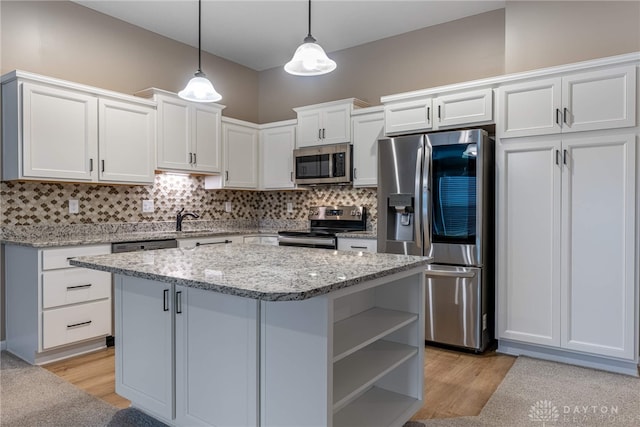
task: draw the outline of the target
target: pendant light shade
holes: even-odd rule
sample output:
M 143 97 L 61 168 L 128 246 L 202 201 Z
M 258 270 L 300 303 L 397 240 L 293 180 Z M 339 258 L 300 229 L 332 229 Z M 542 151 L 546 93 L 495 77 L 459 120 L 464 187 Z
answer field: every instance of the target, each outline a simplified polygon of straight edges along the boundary
M 315 39 L 311 34 L 311 0 L 309 0 L 308 15 L 308 34 L 303 43 L 296 50 L 292 59 L 284 67 L 285 71 L 290 74 L 302 76 L 314 76 L 328 73 L 336 69 L 336 63 L 328 57 L 320 45 L 317 44 Z
M 201 0 L 199 0 L 198 5 L 198 70 L 193 78 L 188 83 L 186 87 L 177 94 L 182 98 L 189 101 L 205 103 L 219 101 L 222 97 L 214 88 L 212 83 L 207 79 L 205 74 L 201 71 Z

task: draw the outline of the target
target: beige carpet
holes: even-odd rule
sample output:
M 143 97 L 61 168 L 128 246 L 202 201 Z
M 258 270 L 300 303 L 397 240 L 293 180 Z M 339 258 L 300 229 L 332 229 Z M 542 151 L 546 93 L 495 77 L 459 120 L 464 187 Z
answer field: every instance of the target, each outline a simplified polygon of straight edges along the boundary
M 640 427 L 640 379 L 628 376 L 523 357 L 519 357 L 478 416 L 446 419 L 420 420 L 427 427 L 464 427 L 469 426 L 490 427 L 589 427 Z
M 100 426 L 117 427 L 166 427 L 165 425 L 133 408 L 121 410 L 87 393 L 40 367 L 30 365 L 8 353 L 3 351 L 0 356 L 0 427 L 96 427 Z

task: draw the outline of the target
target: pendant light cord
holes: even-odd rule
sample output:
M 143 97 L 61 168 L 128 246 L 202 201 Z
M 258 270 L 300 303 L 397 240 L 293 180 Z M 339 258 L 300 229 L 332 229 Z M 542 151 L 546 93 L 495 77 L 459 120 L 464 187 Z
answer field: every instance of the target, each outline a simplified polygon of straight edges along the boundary
M 198 3 L 198 21 L 199 19 L 198 26 L 198 72 L 202 73 L 201 68 L 201 0 L 199 0 Z
M 308 3 L 308 37 L 312 37 L 311 34 L 311 0 L 309 0 Z

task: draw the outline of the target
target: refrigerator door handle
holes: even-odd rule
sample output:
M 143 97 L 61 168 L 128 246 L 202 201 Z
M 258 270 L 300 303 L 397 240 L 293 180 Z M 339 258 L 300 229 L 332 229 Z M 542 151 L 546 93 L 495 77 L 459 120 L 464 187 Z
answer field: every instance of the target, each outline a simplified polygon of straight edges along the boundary
M 430 181 L 431 177 L 432 146 L 428 138 L 425 138 L 425 151 L 423 165 L 422 177 L 421 181 L 424 192 L 424 198 L 422 199 L 420 216 L 422 217 L 424 223 L 421 232 L 423 236 L 424 243 L 424 249 L 423 254 L 426 256 L 431 256 L 432 229 L 431 222 L 431 213 L 430 188 L 432 184 Z
M 414 229 L 415 243 L 418 248 L 422 247 L 422 229 L 421 224 L 422 208 L 421 193 L 422 183 L 421 179 L 423 146 L 420 146 L 417 151 L 415 179 L 414 210 Z
M 425 270 L 425 276 L 444 277 L 454 277 L 471 278 L 476 276 L 476 272 L 472 271 L 454 271 L 432 270 Z

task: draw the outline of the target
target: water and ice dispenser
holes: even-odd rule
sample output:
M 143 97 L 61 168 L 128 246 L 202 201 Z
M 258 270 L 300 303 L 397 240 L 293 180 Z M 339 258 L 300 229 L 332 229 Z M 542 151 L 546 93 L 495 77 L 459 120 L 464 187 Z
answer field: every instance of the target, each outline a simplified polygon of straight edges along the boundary
M 412 194 L 392 194 L 387 197 L 388 202 L 387 227 L 387 240 L 394 241 L 413 241 L 415 236 L 414 229 L 415 201 Z

